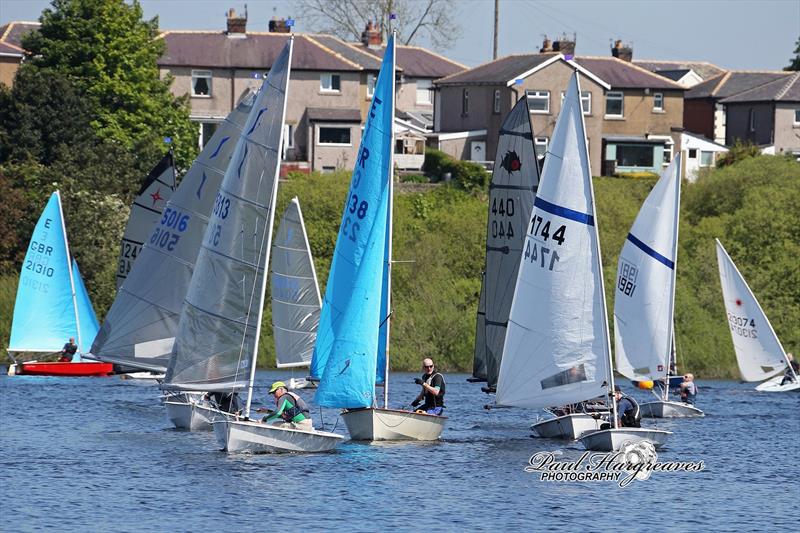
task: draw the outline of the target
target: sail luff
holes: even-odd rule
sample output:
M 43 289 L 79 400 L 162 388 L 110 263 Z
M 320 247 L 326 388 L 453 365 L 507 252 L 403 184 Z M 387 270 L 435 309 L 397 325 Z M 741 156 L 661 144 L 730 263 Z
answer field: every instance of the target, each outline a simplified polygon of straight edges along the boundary
M 675 268 L 672 269 L 671 292 L 669 300 L 669 323 L 668 321 L 669 332 L 668 336 L 669 342 L 669 348 L 667 352 L 664 368 L 664 401 L 667 401 L 669 396 L 669 381 L 671 361 L 675 350 L 675 299 L 677 275 L 678 246 L 679 238 L 681 178 L 681 163 L 682 165 L 681 153 L 675 157 L 676 163 L 676 172 L 677 176 L 675 197 L 676 197 L 673 219 L 674 219 L 674 233 L 673 254 Z
M 67 269 L 69 273 L 73 310 L 75 317 L 77 345 L 82 349 L 83 348 L 80 327 L 80 320 L 78 311 L 77 296 L 72 268 L 71 257 L 66 230 L 66 221 L 64 215 L 59 191 L 57 190 L 55 193 L 62 224 L 61 227 L 63 234 L 63 240 L 65 247 L 67 265 Z M 81 361 L 80 354 L 80 348 L 77 354 L 77 361 Z
M 385 333 L 384 388 L 383 394 L 384 408 L 388 408 L 389 389 L 390 349 L 390 331 L 392 307 L 391 287 L 392 263 L 393 204 L 394 158 L 395 144 L 394 127 L 396 103 L 395 79 L 396 65 L 396 31 L 392 31 L 391 96 L 391 134 L 389 162 L 388 195 L 386 249 L 386 271 L 387 299 L 385 311 L 386 315 Z

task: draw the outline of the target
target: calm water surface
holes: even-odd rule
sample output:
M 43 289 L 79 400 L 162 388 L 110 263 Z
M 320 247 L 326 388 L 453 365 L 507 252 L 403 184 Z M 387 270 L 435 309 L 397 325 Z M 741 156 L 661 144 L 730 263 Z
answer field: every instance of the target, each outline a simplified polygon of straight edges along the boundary
M 560 451 L 562 458 L 578 458 L 582 452 L 581 444 L 531 438 L 528 429 L 536 413 L 518 409 L 483 410 L 487 397 L 463 375 L 447 375 L 449 424 L 440 443 L 365 445 L 345 441 L 335 453 L 315 455 L 229 455 L 218 450 L 212 433 L 188 433 L 173 429 L 158 398 L 158 389 L 112 378 L 72 378 L 0 377 L 0 445 L 3 451 L 0 473 L 0 531 L 152 531 L 385 530 L 542 530 L 561 528 L 570 530 L 681 531 L 798 531 L 796 511 L 800 490 L 797 474 L 797 444 L 800 433 L 800 394 L 758 394 L 746 383 L 700 381 L 699 406 L 708 413 L 705 419 L 665 421 L 658 426 L 675 432 L 666 448 L 659 452 L 659 461 L 705 461 L 704 472 L 657 473 L 622 490 L 613 482 L 562 483 L 541 481 L 538 476 L 522 471 L 531 455 L 539 451 Z M 417 391 L 412 374 L 393 374 L 391 393 L 395 407 L 410 401 Z M 264 401 L 268 384 L 286 373 L 258 372 L 259 397 Z M 322 413 L 326 429 L 347 434 L 335 410 Z M 647 399 L 647 392 L 635 391 L 637 398 Z M 314 413 L 315 425 L 321 423 L 319 412 Z

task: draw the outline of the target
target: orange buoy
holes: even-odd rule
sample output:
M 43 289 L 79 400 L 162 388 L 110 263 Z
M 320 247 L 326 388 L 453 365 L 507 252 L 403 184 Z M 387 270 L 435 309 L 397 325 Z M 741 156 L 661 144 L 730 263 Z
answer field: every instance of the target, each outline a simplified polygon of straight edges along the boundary
M 638 388 L 645 390 L 652 390 L 654 386 L 654 382 L 652 380 L 648 380 L 646 381 L 639 381 L 638 384 Z

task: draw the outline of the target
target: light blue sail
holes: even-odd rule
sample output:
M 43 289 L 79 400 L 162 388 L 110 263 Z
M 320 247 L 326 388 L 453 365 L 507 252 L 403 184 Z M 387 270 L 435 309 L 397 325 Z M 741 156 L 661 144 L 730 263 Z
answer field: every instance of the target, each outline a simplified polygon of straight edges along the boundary
M 72 263 L 72 271 L 76 294 L 76 301 L 80 331 L 79 340 L 80 338 L 79 350 L 73 357 L 73 362 L 81 361 L 80 354 L 88 352 L 99 330 L 100 326 L 85 286 L 77 263 L 73 258 Z
M 67 245 L 60 196 L 57 190 L 51 196 L 34 229 L 20 273 L 9 344 L 9 352 L 55 352 L 60 350 L 70 337 L 77 338 L 76 315 L 74 304 Z
M 330 271 L 310 373 L 321 380 L 315 399 L 321 406 L 347 408 L 370 407 L 375 403 L 375 386 L 378 369 L 379 329 L 385 318 L 382 308 L 387 238 L 390 169 L 392 145 L 394 75 L 394 47 L 391 39 L 388 44 L 368 115 L 347 198 Z

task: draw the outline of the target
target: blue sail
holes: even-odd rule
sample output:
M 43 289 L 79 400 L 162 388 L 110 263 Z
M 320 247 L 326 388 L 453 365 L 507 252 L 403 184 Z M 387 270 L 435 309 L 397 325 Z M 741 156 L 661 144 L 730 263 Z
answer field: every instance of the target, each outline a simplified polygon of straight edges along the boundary
M 390 239 L 391 225 L 390 220 L 392 215 L 391 210 L 387 210 L 387 214 L 386 235 L 384 249 L 380 310 L 380 318 L 381 324 L 379 330 L 379 336 L 377 353 L 376 382 L 382 384 L 385 380 L 387 360 L 387 349 L 389 330 L 390 298 L 389 275 L 390 263 L 391 259 L 390 254 Z
M 80 354 L 88 352 L 99 330 L 100 326 L 78 267 L 77 263 L 73 258 L 72 265 L 73 281 L 75 286 L 76 296 L 76 302 L 78 313 L 78 318 L 80 329 L 80 340 L 78 352 L 73 357 L 73 362 L 81 361 Z
M 70 337 L 77 338 L 76 316 L 74 304 L 66 237 L 59 193 L 55 191 L 51 196 L 34 229 L 28 249 L 21 269 L 14 310 L 9 346 L 10 352 L 55 352 L 60 350 Z
M 322 378 L 315 399 L 321 406 L 348 408 L 371 407 L 374 403 L 380 325 L 384 318 L 381 311 L 387 234 L 390 172 L 392 145 L 394 74 L 394 43 L 391 39 L 386 50 L 367 119 L 343 215 L 327 285 L 311 367 L 311 375 Z

